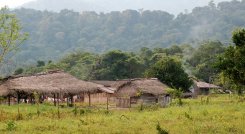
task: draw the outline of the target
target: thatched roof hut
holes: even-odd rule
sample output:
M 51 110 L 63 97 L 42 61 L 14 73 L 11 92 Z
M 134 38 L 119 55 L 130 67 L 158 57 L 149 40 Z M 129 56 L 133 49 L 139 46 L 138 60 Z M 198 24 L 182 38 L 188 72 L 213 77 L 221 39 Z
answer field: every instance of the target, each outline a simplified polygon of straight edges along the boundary
M 76 78 L 69 74 L 62 71 L 48 71 L 50 72 L 39 73 L 34 75 L 22 76 L 12 76 L 4 79 L 1 84 L 0 87 L 0 96 L 5 96 L 12 93 L 14 91 L 19 91 L 29 93 L 37 92 L 40 93 L 65 93 L 72 94 L 87 93 L 91 93 L 95 92 L 99 90 L 100 85 L 90 82 L 80 80 Z
M 114 92 L 114 96 L 116 97 L 116 106 L 126 108 L 131 107 L 131 104 L 137 104 L 141 103 L 148 104 L 154 104 L 158 103 L 162 106 L 166 106 L 171 100 L 166 90 L 170 87 L 162 83 L 156 78 L 152 78 L 148 79 L 144 78 L 137 78 L 135 79 L 131 79 L 112 81 L 92 81 L 95 83 L 100 84 Z
M 138 96 L 140 94 L 150 94 L 155 96 L 164 95 L 162 94 L 167 94 L 166 89 L 170 88 L 166 85 L 162 83 L 157 79 L 153 78 L 150 79 L 134 79 L 126 81 L 124 81 L 123 85 L 122 83 L 118 85 L 117 90 L 116 92 L 117 96 L 130 96 L 128 97 Z
M 112 94 L 116 92 L 118 88 L 128 82 L 128 80 L 119 80 L 117 81 L 90 81 L 92 82 L 100 85 L 104 85 L 102 86 L 104 87 L 99 89 L 103 90 L 108 93 L 112 93 Z
M 103 85 L 109 89 L 113 91 L 118 95 L 121 96 L 126 96 L 124 95 L 131 96 L 135 96 L 139 94 L 137 93 L 145 93 L 149 94 L 156 95 L 166 94 L 166 89 L 169 88 L 168 86 L 160 82 L 158 79 L 154 78 L 147 79 L 143 78 L 139 78 L 135 79 L 131 79 L 112 81 L 92 81 L 95 83 Z
M 193 86 L 194 90 L 194 94 L 195 96 L 200 95 L 208 95 L 210 93 L 210 89 L 218 89 L 222 88 L 216 85 L 200 81 L 195 80 Z
M 196 81 L 194 82 L 198 88 L 210 88 L 217 89 L 222 88 L 213 84 L 208 83 L 200 81 Z

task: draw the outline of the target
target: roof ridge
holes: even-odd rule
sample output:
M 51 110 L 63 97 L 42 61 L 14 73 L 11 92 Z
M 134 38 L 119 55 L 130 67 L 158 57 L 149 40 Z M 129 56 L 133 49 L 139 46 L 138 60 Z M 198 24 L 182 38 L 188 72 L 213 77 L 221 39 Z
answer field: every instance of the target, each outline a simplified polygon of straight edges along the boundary
M 158 78 L 133 78 L 131 79 L 118 79 L 115 81 L 129 81 L 142 80 L 158 80 Z
M 62 70 L 49 70 L 47 71 L 38 73 L 28 74 L 13 75 L 8 76 L 2 79 L 4 81 L 11 79 L 13 79 L 23 77 L 38 76 L 40 76 L 50 74 L 65 72 Z

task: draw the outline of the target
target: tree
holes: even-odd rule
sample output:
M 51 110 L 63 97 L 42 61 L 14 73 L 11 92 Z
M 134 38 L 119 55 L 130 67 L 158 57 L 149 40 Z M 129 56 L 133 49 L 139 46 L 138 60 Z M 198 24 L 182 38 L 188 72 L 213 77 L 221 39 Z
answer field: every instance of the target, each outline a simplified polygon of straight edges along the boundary
M 38 60 L 37 63 L 37 65 L 35 66 L 40 67 L 45 66 L 45 62 L 43 61 Z
M 15 15 L 11 14 L 8 13 L 8 9 L 7 7 L 3 7 L 0 11 L 0 63 L 4 62 L 5 61 L 11 57 L 17 49 L 27 38 L 27 33 L 22 33 L 20 24 Z
M 114 50 L 116 51 L 111 51 L 101 56 L 101 58 L 94 68 L 93 77 L 93 79 L 104 80 L 110 80 L 123 79 L 139 77 L 142 75 L 143 69 L 143 64 L 140 59 L 140 58 L 132 54 L 123 52 L 118 50 Z
M 18 75 L 23 73 L 24 71 L 24 69 L 23 68 L 19 68 L 15 70 L 14 75 Z
M 189 79 L 188 74 L 186 74 L 182 66 L 181 62 L 173 58 L 169 57 L 165 57 L 163 58 L 152 66 L 148 71 L 147 69 L 146 76 L 149 77 L 155 77 L 159 79 L 162 82 L 175 89 L 180 89 L 183 91 L 187 91 L 191 85 L 192 83 L 193 82 Z
M 242 93 L 242 90 L 244 90 L 245 84 L 245 29 L 236 29 L 233 33 L 232 39 L 235 45 L 234 46 L 230 46 L 225 50 L 224 54 L 220 55 L 219 60 L 216 65 L 216 67 L 220 69 L 224 74 L 225 75 L 236 84 L 238 89 L 238 93 Z
M 212 65 L 216 62 L 217 58 L 218 55 L 224 52 L 225 48 L 223 44 L 221 42 L 217 41 L 207 41 L 205 42 L 197 48 L 197 50 L 192 54 L 190 58 L 187 59 L 187 63 L 188 63 L 194 68 L 192 73 L 199 79 L 201 79 L 207 82 L 209 82 L 209 77 L 210 77 L 219 73 L 217 69 Z

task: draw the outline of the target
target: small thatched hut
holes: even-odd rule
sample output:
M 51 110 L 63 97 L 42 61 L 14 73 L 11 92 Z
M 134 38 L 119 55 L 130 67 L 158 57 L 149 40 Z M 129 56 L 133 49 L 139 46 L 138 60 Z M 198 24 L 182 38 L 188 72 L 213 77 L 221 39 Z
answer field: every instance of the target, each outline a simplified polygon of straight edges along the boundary
M 170 97 L 166 92 L 167 86 L 159 81 L 159 80 L 155 78 L 147 79 L 142 78 L 138 78 L 138 79 L 116 80 L 118 81 L 93 81 L 96 83 L 104 85 L 108 89 L 114 91 L 114 95 L 112 96 L 116 98 L 116 103 L 117 107 L 131 107 L 131 104 L 154 104 L 158 103 L 162 106 L 164 106 L 170 102 Z
M 194 96 L 201 95 L 208 95 L 210 93 L 210 89 L 218 89 L 222 88 L 213 84 L 208 83 L 200 81 L 194 81 L 193 87 L 194 89 L 193 94 L 194 92 Z
M 99 86 L 99 91 L 95 93 L 91 94 L 83 94 L 83 100 L 85 103 L 89 103 L 90 102 L 88 101 L 92 101 L 90 103 L 96 104 L 104 104 L 109 102 L 107 101 L 114 102 L 115 100 L 115 96 L 114 94 L 116 90 L 116 88 L 112 87 L 113 83 L 115 83 L 115 81 L 90 81 L 101 86 Z M 90 98 L 92 99 L 89 99 Z
M 71 75 L 62 71 L 57 70 L 59 71 L 51 71 L 42 73 L 34 74 L 36 75 L 18 76 L 14 76 L 8 77 L 2 80 L 0 87 L 0 96 L 3 96 L 14 97 L 18 99 L 18 103 L 21 98 L 22 98 L 26 99 L 32 95 L 33 93 L 37 93 L 41 95 L 45 95 L 48 96 L 52 95 L 54 99 L 61 96 L 61 98 L 66 97 L 68 102 L 69 100 L 72 104 L 73 102 L 73 96 L 76 95 L 83 93 L 93 93 L 99 91 L 99 89 L 100 85 L 90 82 L 79 80 Z

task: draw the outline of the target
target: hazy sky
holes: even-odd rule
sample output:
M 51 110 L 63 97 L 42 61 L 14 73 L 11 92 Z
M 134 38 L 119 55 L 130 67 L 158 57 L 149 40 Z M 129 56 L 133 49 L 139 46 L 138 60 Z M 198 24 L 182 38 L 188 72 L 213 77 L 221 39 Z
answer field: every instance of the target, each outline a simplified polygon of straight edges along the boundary
M 35 1 L 33 0 L 0 0 L 0 6 L 2 7 L 6 5 L 11 8 L 13 8 L 21 5 L 25 3 L 31 1 Z
M 190 12 L 194 7 L 207 5 L 211 0 L 145 0 L 142 2 L 140 2 L 144 0 L 131 0 L 133 1 L 129 3 L 133 3 L 135 4 L 131 4 L 127 3 L 130 1 L 123 0 L 80 0 L 83 1 L 91 3 L 100 4 L 99 6 L 104 7 L 102 6 L 106 7 L 107 5 L 108 4 L 111 10 L 125 10 L 126 8 L 129 9 L 138 9 L 142 8 L 152 10 L 162 10 L 167 11 L 171 13 L 178 14 L 176 13 L 182 12 L 186 9 L 188 9 Z M 5 5 L 6 5 L 11 8 L 19 7 L 20 6 L 25 3 L 32 1 L 38 1 L 36 0 L 0 0 L 0 5 L 1 7 Z M 232 1 L 230 0 L 212 0 L 216 3 L 223 1 Z M 59 0 L 57 0 L 47 0 L 45 1 L 55 2 Z M 120 4 L 116 4 L 119 2 L 117 1 L 120 1 Z M 66 0 L 69 2 L 70 2 L 70 0 Z M 115 4 L 110 4 L 113 3 Z M 119 6 L 114 6 L 117 5 Z

